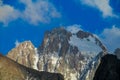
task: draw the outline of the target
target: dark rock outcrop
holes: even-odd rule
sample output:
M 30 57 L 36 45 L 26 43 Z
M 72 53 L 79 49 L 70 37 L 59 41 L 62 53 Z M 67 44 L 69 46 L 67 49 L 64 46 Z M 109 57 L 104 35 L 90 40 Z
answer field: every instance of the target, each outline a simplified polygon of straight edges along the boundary
M 114 52 L 118 59 L 120 59 L 120 48 L 117 48 L 117 50 L 116 48 Z
M 51 73 L 47 72 L 43 71 L 45 72 L 40 72 L 30 68 L 28 68 L 22 65 L 17 63 L 10 59 L 1 55 L 0 56 L 0 80 L 64 80 L 64 78 L 61 74 L 57 73 Z
M 104 55 L 106 56 L 102 57 L 101 62 L 96 72 L 93 80 L 120 80 L 120 60 L 118 60 L 116 56 L 111 54 L 107 54 L 109 55 Z

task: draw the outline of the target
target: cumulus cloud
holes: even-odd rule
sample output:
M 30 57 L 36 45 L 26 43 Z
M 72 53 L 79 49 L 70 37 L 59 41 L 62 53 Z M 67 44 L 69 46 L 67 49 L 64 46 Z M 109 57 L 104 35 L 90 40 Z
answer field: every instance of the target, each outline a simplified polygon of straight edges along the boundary
M 58 12 L 57 11 L 55 7 L 54 8 L 53 4 L 45 0 L 38 0 L 35 2 L 34 2 L 31 0 L 20 0 L 21 2 L 22 3 L 26 5 L 25 11 L 22 13 L 25 15 L 21 16 L 28 21 L 29 21 L 33 24 L 38 24 L 40 22 L 46 23 L 50 22 L 51 18 L 56 18 L 60 17 L 60 13 Z
M 74 24 L 74 25 L 69 26 L 65 29 L 68 31 L 72 33 L 76 33 L 80 30 L 82 30 L 81 25 Z
M 35 0 L 37 1 L 29 0 L 19 0 L 19 3 L 21 3 L 25 5 L 25 10 L 22 11 L 18 9 L 16 9 L 12 6 L 8 5 L 2 3 L 2 0 L 0 0 L 0 22 L 4 23 L 5 24 L 11 22 L 12 20 L 16 20 L 16 19 L 20 18 L 32 24 L 37 25 L 39 23 L 48 23 L 52 20 L 51 19 L 55 18 L 59 18 L 61 16 L 60 14 L 56 9 L 54 5 L 47 0 Z
M 16 10 L 11 6 L 7 5 L 3 5 L 2 2 L 0 2 L 1 6 L 0 4 L 0 22 L 4 23 L 4 25 L 7 25 L 9 22 L 10 21 L 14 20 L 18 18 L 19 12 Z
M 107 28 L 106 30 L 105 28 L 101 35 L 99 35 L 101 39 L 108 49 L 108 50 L 113 52 L 116 48 L 120 48 L 120 43 L 119 45 L 120 41 L 120 28 L 119 28 L 115 26 L 114 25 L 111 29 Z
M 110 0 L 80 0 L 83 5 L 85 5 L 98 9 L 101 13 L 102 11 L 102 15 L 105 19 L 105 17 L 117 17 L 113 12 L 113 10 L 111 6 L 109 4 Z
M 1 1 L 3 0 L 0 0 L 0 4 L 1 6 L 3 2 Z
M 20 43 L 17 39 L 15 42 L 15 45 L 16 47 L 20 45 Z

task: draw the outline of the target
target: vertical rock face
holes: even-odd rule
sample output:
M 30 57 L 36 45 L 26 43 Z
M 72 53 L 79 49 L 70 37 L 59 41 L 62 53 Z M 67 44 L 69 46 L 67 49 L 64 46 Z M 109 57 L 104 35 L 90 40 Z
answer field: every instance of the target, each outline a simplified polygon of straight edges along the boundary
M 120 80 L 120 60 L 118 60 L 116 56 L 111 54 L 112 55 L 108 54 L 110 55 L 105 55 L 102 59 L 98 68 L 96 72 L 93 80 Z
M 73 33 L 64 29 L 65 28 L 57 28 L 50 32 L 48 32 L 46 33 L 42 44 L 38 49 L 40 55 L 38 69 L 41 70 L 52 72 L 59 72 L 64 75 L 65 79 L 68 80 L 92 80 L 93 76 L 94 73 L 99 63 L 100 58 L 105 54 L 106 50 L 106 49 L 102 43 L 96 37 L 90 33 L 82 31 L 81 30 L 77 32 Z M 100 53 L 102 51 L 105 53 Z
M 15 61 L 16 61 L 21 64 L 27 67 L 38 69 L 36 67 L 36 59 L 37 61 L 36 55 L 37 53 L 36 52 L 37 50 L 36 49 L 30 41 L 26 41 L 22 43 L 18 46 L 10 51 L 7 56 L 8 57 L 14 60 Z
M 120 48 L 117 48 L 114 52 L 118 59 L 120 59 Z
M 37 52 L 34 47 L 30 49 L 29 48 L 29 46 L 27 46 L 28 48 L 25 49 L 24 47 L 26 43 L 27 42 L 24 42 L 22 48 L 21 47 L 19 51 L 19 47 L 22 45 L 19 45 L 19 46 L 8 53 L 8 57 L 28 67 L 30 67 L 36 69 L 40 71 L 46 71 L 51 72 L 60 73 L 64 75 L 65 80 L 92 80 L 93 78 L 94 73 L 96 70 L 99 64 L 99 62 L 102 56 L 104 56 L 106 53 L 106 49 L 102 43 L 101 43 L 97 37 L 92 34 L 81 30 L 74 32 L 72 32 L 63 28 L 56 28 L 56 29 L 46 32 L 42 43 L 38 49 L 37 48 Z M 23 59 L 27 60 L 24 63 L 18 60 L 21 60 L 25 61 Z M 20 56 L 21 53 L 23 54 L 25 54 L 25 56 Z M 27 56 L 30 55 L 35 55 L 31 57 L 29 57 Z M 20 51 L 21 50 L 23 52 L 20 52 Z M 28 52 L 25 51 L 27 50 Z M 36 54 L 37 53 L 39 54 Z M 15 56 L 16 55 L 18 56 Z

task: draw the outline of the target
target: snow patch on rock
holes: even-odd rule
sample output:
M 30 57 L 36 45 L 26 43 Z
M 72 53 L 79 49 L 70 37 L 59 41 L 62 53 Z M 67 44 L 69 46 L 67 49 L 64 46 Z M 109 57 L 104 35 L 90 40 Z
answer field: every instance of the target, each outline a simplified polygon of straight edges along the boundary
M 79 51 L 88 53 L 99 53 L 99 52 L 103 50 L 97 45 L 96 46 L 95 39 L 94 38 L 90 36 L 87 38 L 81 39 L 76 36 L 77 35 L 72 35 L 70 38 L 69 44 L 73 46 L 74 46 L 78 47 Z M 87 51 L 88 52 L 86 52 L 86 51 Z
M 34 69 L 38 70 L 37 64 L 39 60 L 39 57 L 38 52 L 36 47 L 35 49 L 35 56 L 34 57 L 35 59 L 33 67 Z
M 68 31 L 72 33 L 76 33 L 80 30 L 82 30 L 81 27 L 81 25 L 75 25 L 77 24 L 69 26 L 65 29 Z

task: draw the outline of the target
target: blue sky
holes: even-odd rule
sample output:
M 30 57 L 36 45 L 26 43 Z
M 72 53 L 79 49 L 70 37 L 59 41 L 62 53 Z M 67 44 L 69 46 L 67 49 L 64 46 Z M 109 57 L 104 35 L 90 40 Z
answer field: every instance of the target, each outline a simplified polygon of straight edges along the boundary
M 22 41 L 30 40 L 36 47 L 40 46 L 41 42 L 42 41 L 44 36 L 44 32 L 47 30 L 52 30 L 53 28 L 62 26 L 66 27 L 74 25 L 77 25 L 81 27 L 84 31 L 88 31 L 97 35 L 105 45 L 108 49 L 110 51 L 114 51 L 115 48 L 120 47 L 119 42 L 120 44 L 120 0 L 14 0 L 14 3 L 13 0 L 0 0 L 0 53 L 1 51 L 4 55 L 5 54 L 10 50 L 16 46 L 15 43 L 24 42 Z

